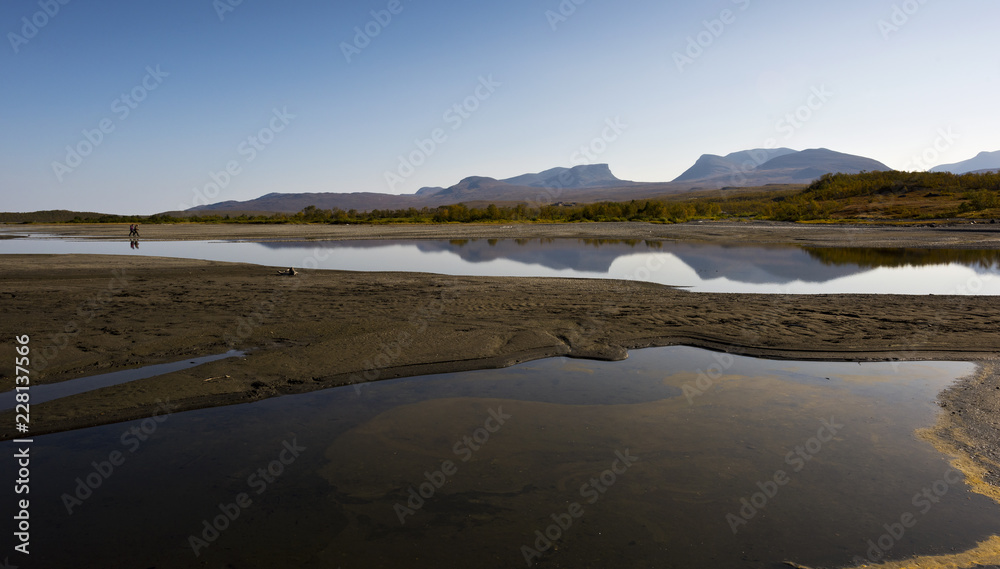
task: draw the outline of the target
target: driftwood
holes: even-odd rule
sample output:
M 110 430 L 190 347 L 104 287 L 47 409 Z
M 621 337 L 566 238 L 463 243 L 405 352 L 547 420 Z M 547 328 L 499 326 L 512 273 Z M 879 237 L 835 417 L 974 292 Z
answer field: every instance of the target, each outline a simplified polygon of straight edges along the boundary
M 232 376 L 228 375 L 224 375 L 220 376 L 217 376 L 208 378 L 202 381 L 205 382 L 211 381 L 215 379 L 229 378 Z

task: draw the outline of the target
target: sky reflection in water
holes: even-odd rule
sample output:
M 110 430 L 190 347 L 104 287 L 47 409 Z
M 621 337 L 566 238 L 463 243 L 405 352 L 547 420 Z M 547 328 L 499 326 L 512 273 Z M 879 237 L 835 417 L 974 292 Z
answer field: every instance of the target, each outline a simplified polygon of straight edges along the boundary
M 644 241 L 566 239 L 365 241 L 249 243 L 243 242 L 141 242 L 137 251 L 126 242 L 50 239 L 0 240 L 0 253 L 90 253 L 162 256 L 254 263 L 278 267 L 304 267 L 315 261 L 318 268 L 363 271 L 399 271 L 481 276 L 524 276 L 631 279 L 682 287 L 697 292 L 733 292 L 775 294 L 963 294 L 1000 295 L 1000 251 L 988 250 L 823 248 L 772 247 Z

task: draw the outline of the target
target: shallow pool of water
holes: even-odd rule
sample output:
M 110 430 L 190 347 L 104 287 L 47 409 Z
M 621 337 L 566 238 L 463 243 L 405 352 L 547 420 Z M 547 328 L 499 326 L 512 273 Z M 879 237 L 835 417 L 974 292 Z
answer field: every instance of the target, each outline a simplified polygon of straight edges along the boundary
M 245 352 L 237 350 L 231 350 L 225 353 L 185 359 L 178 361 L 141 367 L 74 379 L 53 384 L 29 386 L 30 400 L 33 405 L 98 389 L 186 369 L 221 359 L 242 356 Z M 15 408 L 16 400 L 17 389 L 0 393 L 0 411 Z
M 986 536 L 1000 532 L 1000 507 L 969 491 L 945 458 L 913 434 L 935 420 L 935 394 L 974 367 L 964 362 L 868 363 L 780 362 L 733 356 L 684 347 L 637 350 L 625 362 L 600 362 L 555 358 L 509 368 L 377 382 L 35 438 L 32 454 L 32 561 L 40 567 L 529 567 L 781 567 L 786 560 L 817 567 L 842 566 L 861 556 L 907 513 L 916 520 L 880 554 L 895 559 L 967 549 Z M 124 458 L 109 472 L 105 464 L 115 451 Z
M 277 267 L 306 267 L 363 271 L 407 271 L 480 276 L 526 276 L 624 279 L 650 281 L 700 292 L 734 292 L 776 294 L 830 294 L 839 293 L 1000 295 L 1000 252 L 988 250 L 820 248 L 746 246 L 649 241 L 565 239 L 471 240 L 440 240 L 254 243 L 244 242 L 140 242 L 137 248 L 128 242 L 34 238 L 0 240 L 0 253 L 45 253 L 145 255 L 255 263 Z

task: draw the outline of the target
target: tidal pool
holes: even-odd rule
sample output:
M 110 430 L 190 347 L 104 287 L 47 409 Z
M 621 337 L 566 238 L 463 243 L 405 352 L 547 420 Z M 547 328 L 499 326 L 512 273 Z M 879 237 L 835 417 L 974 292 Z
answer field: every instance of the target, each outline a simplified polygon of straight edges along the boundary
M 935 421 L 937 392 L 975 367 L 955 362 L 832 363 L 759 360 L 685 347 L 637 350 L 623 363 L 554 358 L 502 369 L 418 377 L 350 386 L 235 406 L 172 414 L 152 419 L 37 437 L 31 450 L 32 562 L 38 567 L 720 567 L 782 567 L 786 560 L 814 567 L 840 567 L 874 552 L 888 560 L 961 551 L 1000 531 L 1000 506 L 969 490 L 945 458 L 913 433 Z M 883 538 L 907 514 L 905 531 Z M 45 406 L 37 407 L 35 421 L 45 421 Z
M 704 244 L 662 241 L 571 239 L 352 241 L 324 242 L 239 242 L 157 241 L 141 242 L 136 250 L 127 242 L 87 239 L 70 240 L 37 237 L 0 240 L 0 253 L 45 253 L 143 255 L 254 263 L 277 267 L 300 267 L 365 271 L 405 271 L 474 276 L 519 276 L 630 279 L 683 287 L 695 292 L 730 292 L 776 294 L 883 294 L 1000 295 L 1000 251 L 988 250 L 832 248 L 804 248 L 796 246 L 759 246 Z

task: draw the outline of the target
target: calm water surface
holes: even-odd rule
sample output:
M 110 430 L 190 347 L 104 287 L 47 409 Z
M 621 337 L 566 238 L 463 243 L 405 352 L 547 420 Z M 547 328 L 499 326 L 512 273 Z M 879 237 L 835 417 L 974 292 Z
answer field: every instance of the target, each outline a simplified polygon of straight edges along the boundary
M 526 555 L 540 567 L 781 567 L 784 560 L 820 567 L 844 566 L 865 552 L 905 513 L 918 520 L 884 552 L 889 559 L 964 550 L 1000 530 L 1000 507 L 968 490 L 943 457 L 913 432 L 934 422 L 936 392 L 974 368 L 970 363 L 866 363 L 780 362 L 729 356 L 683 346 L 635 351 L 626 362 L 596 362 L 558 358 L 508 368 L 387 381 L 198 411 L 35 438 L 32 454 L 32 567 L 527 567 Z M 104 478 L 94 474 L 115 450 L 125 460 Z M 249 499 L 231 522 L 221 517 L 243 494 Z M 934 503 L 913 498 L 934 487 L 945 490 Z M 89 476 L 100 485 L 91 491 L 77 489 Z
M 0 253 L 89 253 L 161 256 L 255 263 L 277 267 L 308 267 L 363 271 L 411 271 L 473 276 L 529 276 L 633 279 L 684 287 L 697 292 L 730 292 L 796 294 L 851 293 L 1000 295 L 1000 250 L 962 250 L 769 247 L 646 241 L 561 239 L 479 240 L 449 240 L 248 243 L 244 242 L 140 242 L 137 250 L 127 242 L 33 238 L 0 240 Z

